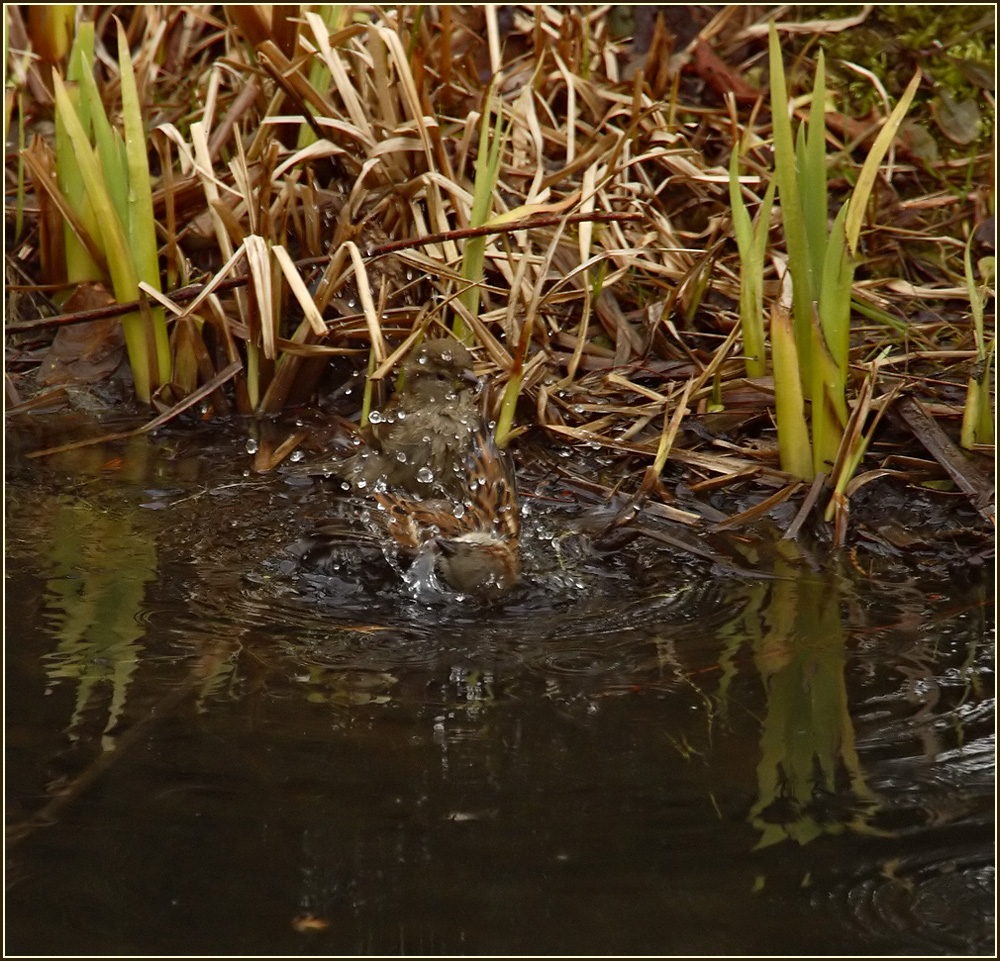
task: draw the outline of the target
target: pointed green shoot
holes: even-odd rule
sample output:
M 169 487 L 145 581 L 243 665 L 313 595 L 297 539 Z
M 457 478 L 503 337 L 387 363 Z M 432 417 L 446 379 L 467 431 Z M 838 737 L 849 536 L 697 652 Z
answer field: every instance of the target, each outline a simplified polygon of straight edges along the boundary
M 123 120 L 128 181 L 125 226 L 139 279 L 157 290 L 161 289 L 151 182 L 148 163 L 147 140 L 127 38 L 120 21 L 116 21 L 118 32 L 119 59 Z M 163 308 L 153 307 L 151 311 L 159 382 L 164 383 L 170 380 L 170 348 Z
M 797 161 L 800 194 L 810 266 L 811 299 L 818 299 L 821 282 L 824 256 L 827 246 L 828 203 L 825 109 L 826 90 L 825 85 L 825 63 L 822 49 L 818 58 L 807 131 L 805 125 L 798 126 Z
M 976 285 L 971 261 L 970 246 L 973 240 L 971 235 L 964 251 L 964 269 L 966 285 L 969 292 L 977 355 L 976 364 L 967 381 L 967 398 L 963 416 L 960 441 L 963 447 L 970 449 L 976 444 L 990 444 L 994 439 L 994 422 L 990 397 L 991 371 L 995 348 L 995 337 L 991 339 L 988 348 L 985 340 L 984 313 L 985 290 L 995 279 L 995 258 L 985 258 L 980 263 L 981 272 L 985 274 L 984 265 L 994 276 L 983 276 L 982 290 Z
M 851 296 L 855 269 L 855 263 L 848 251 L 844 230 L 844 225 L 848 211 L 848 205 L 844 204 L 839 212 L 824 247 L 824 257 L 821 268 L 821 282 L 818 294 L 818 314 L 825 344 L 838 370 L 837 391 L 842 397 L 845 391 L 849 357 Z M 846 420 L 846 406 L 843 415 Z
M 781 50 L 774 21 L 770 25 L 769 50 L 771 106 L 775 160 L 775 174 L 778 185 L 777 192 L 793 285 L 794 327 L 799 354 L 799 361 L 803 366 L 803 383 L 810 383 L 808 351 L 810 340 L 813 288 L 808 242 L 798 180 L 795 150 Z
M 53 71 L 53 82 L 57 109 L 62 115 L 62 121 L 76 153 L 80 171 L 89 201 L 97 218 L 100 236 L 96 238 L 102 247 L 106 256 L 116 299 L 120 302 L 135 300 L 138 295 L 138 277 L 126 234 L 103 178 L 101 169 L 78 117 L 75 112 L 64 84 L 57 71 Z M 151 360 L 141 314 L 134 313 L 121 318 L 138 398 L 147 404 L 151 400 L 152 389 Z
M 738 151 L 735 146 L 730 157 L 729 186 L 734 229 L 740 256 L 740 315 L 747 377 L 763 377 L 766 373 L 765 340 L 765 328 L 763 304 L 763 271 L 771 214 L 777 183 L 773 178 L 768 186 L 755 225 L 751 221 L 739 184 L 738 175 Z
M 120 136 L 109 121 L 93 75 L 93 47 L 87 48 L 82 45 L 77 52 L 79 59 L 77 66 L 79 83 L 83 92 L 84 109 L 89 115 L 93 130 L 87 129 L 88 136 L 92 133 L 100 159 L 102 177 L 120 223 L 125 224 L 128 192 L 127 179 L 127 168 L 124 145 Z
M 96 242 L 99 237 L 99 226 L 87 196 L 74 147 L 66 131 L 62 112 L 55 111 L 55 155 L 59 188 L 89 234 Z M 82 96 L 78 85 L 83 63 L 92 64 L 94 55 L 94 23 L 81 22 L 68 62 L 67 78 L 69 82 L 67 90 L 73 109 L 89 139 L 92 128 L 88 99 Z M 64 245 L 67 278 L 71 284 L 100 279 L 101 270 L 69 223 L 64 223 Z
M 856 254 L 858 241 L 865 210 L 880 166 L 893 140 L 918 88 L 922 74 L 918 68 L 896 106 L 885 123 L 865 161 L 851 197 L 845 228 L 848 246 L 852 255 Z
M 827 346 L 817 317 L 812 328 L 813 342 L 811 346 L 813 382 L 811 386 L 811 414 L 813 465 L 814 473 L 829 473 L 836 461 L 846 421 L 846 403 L 844 386 L 840 371 Z
M 846 398 L 849 351 L 851 296 L 855 264 L 848 253 L 843 231 L 847 208 L 845 203 L 839 213 L 827 242 L 822 269 L 822 282 L 814 320 L 811 352 L 812 390 L 812 427 L 814 471 L 828 473 L 836 459 L 848 418 Z
M 784 471 L 803 480 L 810 481 L 813 477 L 812 453 L 805 413 L 805 404 L 800 376 L 796 341 L 791 318 L 787 310 L 776 302 L 771 307 L 771 339 L 773 358 L 776 416 L 778 433 L 780 463 Z
M 479 227 L 486 223 L 490 213 L 492 194 L 498 179 L 501 153 L 506 136 L 503 126 L 502 103 L 495 91 L 495 82 L 492 82 L 486 92 L 484 110 L 480 122 L 479 148 L 476 163 L 473 204 L 470 216 L 470 227 Z M 462 278 L 470 284 L 461 294 L 460 300 L 473 316 L 478 316 L 487 236 L 471 238 L 466 243 L 462 267 Z M 454 330 L 457 336 L 467 343 L 471 333 L 462 319 L 456 316 Z M 492 110 L 496 115 L 491 143 L 489 119 Z
M 501 449 L 505 447 L 513 427 L 513 423 L 516 410 L 516 406 L 524 376 L 524 369 L 523 365 L 513 372 L 504 393 L 494 434 L 494 438 L 497 444 Z

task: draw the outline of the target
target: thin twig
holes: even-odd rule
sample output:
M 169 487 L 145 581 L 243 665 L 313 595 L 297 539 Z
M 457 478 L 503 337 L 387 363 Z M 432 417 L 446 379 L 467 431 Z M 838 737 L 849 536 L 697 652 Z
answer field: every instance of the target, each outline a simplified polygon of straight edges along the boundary
M 368 255 L 367 261 L 405 249 L 492 234 L 508 233 L 538 227 L 555 226 L 562 223 L 635 221 L 641 220 L 643 215 L 637 212 L 593 212 L 570 215 L 536 216 L 506 224 L 459 229 L 389 243 L 372 248 Z M 23 331 L 75 324 L 127 314 L 140 308 L 140 301 L 134 301 L 28 321 L 14 322 L 6 325 L 5 331 Z M 180 304 L 195 299 L 204 289 L 205 285 L 200 283 L 186 286 L 166 295 L 175 303 Z M 214 292 L 219 293 L 244 286 L 251 280 L 248 274 L 219 281 L 214 287 Z M 334 254 L 296 260 L 295 265 L 299 269 L 327 264 Z

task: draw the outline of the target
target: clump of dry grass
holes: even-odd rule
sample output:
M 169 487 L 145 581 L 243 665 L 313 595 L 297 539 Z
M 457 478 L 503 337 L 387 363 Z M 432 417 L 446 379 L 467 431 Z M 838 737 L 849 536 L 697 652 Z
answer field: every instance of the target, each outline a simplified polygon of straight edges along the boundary
M 694 486 L 737 476 L 791 492 L 798 482 L 778 469 L 776 450 L 760 427 L 775 405 L 770 375 L 747 377 L 739 331 L 740 268 L 729 206 L 729 155 L 742 143 L 744 189 L 762 197 L 769 168 L 770 122 L 748 83 L 765 51 L 760 8 L 724 8 L 682 45 L 660 20 L 641 44 L 614 37 L 607 7 L 279 7 L 147 7 L 97 8 L 98 84 L 111 116 L 120 102 L 115 60 L 100 53 L 120 17 L 130 42 L 155 172 L 153 198 L 166 292 L 144 291 L 165 307 L 171 330 L 172 375 L 154 398 L 161 420 L 198 401 L 217 413 L 269 414 L 313 398 L 323 379 L 365 367 L 374 388 L 413 341 L 433 326 L 457 330 L 473 342 L 504 442 L 534 428 L 558 443 L 597 445 L 662 470 L 668 458 L 691 473 Z M 960 227 L 986 219 L 990 157 L 971 157 L 965 164 L 910 162 L 902 145 L 877 185 L 857 278 L 849 360 L 858 420 L 904 386 L 936 417 L 958 417 L 966 365 L 980 358 L 970 330 L 947 305 L 968 301 Z M 60 67 L 60 52 L 24 56 L 37 34 L 9 7 L 13 41 L 7 69 L 19 98 L 6 105 L 45 155 L 43 116 L 52 103 L 51 66 Z M 27 215 L 15 256 L 50 291 L 64 282 L 50 191 L 18 194 Z M 17 402 L 45 353 L 52 319 L 8 322 L 8 398 Z M 786 255 L 773 243 L 761 290 L 767 304 L 777 299 Z M 832 144 L 831 195 L 856 169 L 848 145 Z M 709 423 L 726 411 L 728 439 L 679 430 L 684 421 Z M 729 94 L 703 93 L 703 85 L 719 86 L 715 49 L 733 65 Z M 295 435 L 258 463 L 271 468 L 296 445 Z M 492 150 L 497 165 L 484 196 L 482 170 Z M 8 186 L 16 188 L 17 152 L 7 157 Z M 867 374 L 878 356 L 878 388 Z M 477 182 L 486 207 L 475 211 Z M 974 189 L 953 189 L 958 176 Z

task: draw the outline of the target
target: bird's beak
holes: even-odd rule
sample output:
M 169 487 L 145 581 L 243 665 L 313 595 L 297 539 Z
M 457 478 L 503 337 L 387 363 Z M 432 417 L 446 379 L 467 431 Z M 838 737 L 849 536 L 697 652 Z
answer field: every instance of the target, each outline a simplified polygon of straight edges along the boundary
M 441 553 L 448 557 L 452 557 L 457 553 L 458 549 L 455 543 L 442 537 L 439 536 L 432 538 L 433 543 L 440 549 Z

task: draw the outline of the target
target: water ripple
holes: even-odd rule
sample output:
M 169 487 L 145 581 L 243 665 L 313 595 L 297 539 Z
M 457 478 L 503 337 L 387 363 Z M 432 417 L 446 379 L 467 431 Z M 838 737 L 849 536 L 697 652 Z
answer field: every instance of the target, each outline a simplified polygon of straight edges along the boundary
M 991 859 L 980 849 L 958 853 L 953 841 L 946 849 L 905 856 L 885 862 L 878 873 L 856 878 L 814 898 L 825 902 L 828 898 L 842 903 L 847 917 L 859 930 L 861 937 L 876 945 L 889 943 L 894 946 L 893 952 L 983 954 L 994 953 L 995 899 L 995 871 Z

